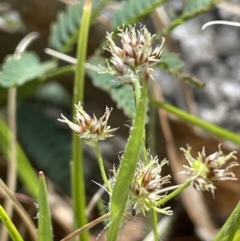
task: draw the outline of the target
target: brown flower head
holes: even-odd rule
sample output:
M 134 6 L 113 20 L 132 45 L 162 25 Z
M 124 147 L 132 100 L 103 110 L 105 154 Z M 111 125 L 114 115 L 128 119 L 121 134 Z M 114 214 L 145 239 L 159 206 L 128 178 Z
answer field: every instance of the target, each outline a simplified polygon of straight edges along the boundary
M 225 156 L 221 150 L 220 145 L 218 146 L 219 150 L 216 152 L 206 157 L 205 150 L 203 147 L 201 154 L 199 151 L 197 158 L 193 158 L 191 155 L 191 147 L 188 146 L 187 149 L 181 148 L 189 164 L 189 166 L 184 165 L 183 167 L 185 168 L 183 172 L 190 176 L 193 185 L 197 190 L 206 191 L 210 191 L 214 194 L 215 187 L 214 184 L 216 181 L 237 180 L 237 179 L 231 169 L 234 167 L 240 165 L 235 161 L 231 162 L 228 164 L 226 164 L 228 160 L 232 159 L 236 159 L 236 152 L 234 151 Z
M 104 115 L 99 119 L 98 120 L 94 114 L 93 117 L 90 116 L 84 111 L 82 106 L 80 102 L 77 106 L 75 103 L 76 114 L 74 118 L 76 121 L 76 123 L 72 122 L 65 117 L 65 116 L 61 114 L 62 118 L 63 119 L 57 119 L 61 122 L 67 123 L 70 128 L 81 138 L 85 140 L 89 145 L 93 144 L 100 140 L 104 140 L 107 138 L 111 137 L 113 133 L 118 129 L 116 128 L 111 129 L 111 127 L 107 125 L 108 120 L 110 116 L 112 109 L 111 109 L 107 107 L 106 108 Z
M 164 42 L 164 38 L 163 37 L 161 45 L 153 49 L 152 45 L 154 36 L 149 32 L 145 26 L 142 26 L 138 31 L 135 25 L 132 26 L 129 26 L 124 29 L 120 29 L 120 33 L 118 35 L 121 39 L 122 48 L 116 46 L 113 40 L 113 33 L 107 34 L 107 38 L 108 42 L 107 50 L 112 54 L 112 57 L 108 63 L 108 72 L 116 76 L 120 79 L 125 82 L 131 82 L 143 78 L 147 80 L 154 78 L 150 75 L 153 70 L 150 68 L 161 60 L 160 59 Z

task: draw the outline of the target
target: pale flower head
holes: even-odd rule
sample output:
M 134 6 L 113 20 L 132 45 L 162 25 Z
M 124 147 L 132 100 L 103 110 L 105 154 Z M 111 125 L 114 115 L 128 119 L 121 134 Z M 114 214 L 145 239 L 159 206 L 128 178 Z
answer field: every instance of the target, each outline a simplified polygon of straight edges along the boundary
M 148 154 L 149 159 L 146 163 L 141 160 L 138 161 L 136 171 L 135 169 L 134 177 L 131 184 L 128 199 L 123 217 L 123 220 L 128 219 L 137 215 L 141 213 L 145 215 L 149 211 L 153 209 L 158 212 L 168 215 L 172 215 L 172 210 L 170 210 L 170 207 L 166 207 L 162 208 L 158 206 L 159 200 L 166 196 L 166 191 L 162 191 L 163 185 L 170 183 L 171 175 L 163 176 L 161 175 L 162 167 L 169 162 L 165 159 L 160 162 L 157 157 L 153 157 Z M 113 181 L 112 185 L 114 186 L 117 176 L 118 172 L 115 168 L 112 170 L 113 174 Z
M 121 40 L 121 47 L 116 46 L 115 42 L 113 40 L 113 33 L 108 33 L 107 36 L 108 44 L 106 49 L 113 55 L 108 63 L 108 70 L 106 71 L 113 75 L 114 75 L 124 82 L 131 82 L 137 80 L 141 77 L 147 80 L 152 78 L 151 73 L 154 69 L 150 68 L 159 62 L 163 49 L 164 39 L 163 37 L 161 45 L 153 49 L 153 39 L 155 36 L 150 33 L 145 26 L 141 26 L 139 30 L 136 29 L 136 25 L 132 25 L 125 28 L 121 28 L 118 35 Z
M 201 153 L 199 152 L 196 158 L 192 157 L 191 153 L 191 147 L 187 146 L 187 150 L 181 148 L 188 162 L 189 166 L 184 165 L 184 170 L 181 172 L 189 175 L 193 185 L 197 190 L 204 191 L 210 191 L 214 194 L 215 187 L 214 183 L 218 181 L 237 180 L 234 173 L 232 172 L 232 168 L 240 165 L 235 161 L 233 161 L 228 164 L 226 163 L 231 159 L 236 159 L 235 151 L 231 152 L 227 155 L 224 155 L 219 144 L 218 148 L 220 149 L 218 151 L 208 156 L 206 156 L 205 150 L 204 146 Z
M 82 139 L 84 139 L 89 145 L 93 144 L 99 141 L 100 140 L 104 140 L 114 135 L 112 134 L 118 129 L 116 128 L 111 129 L 111 127 L 107 125 L 108 120 L 110 116 L 112 109 L 106 107 L 104 115 L 99 119 L 98 120 L 94 114 L 93 117 L 92 117 L 85 112 L 82 106 L 80 101 L 77 106 L 77 104 L 75 104 L 75 111 L 76 113 L 74 117 L 75 121 L 75 123 L 68 120 L 65 116 L 61 114 L 62 118 L 57 120 L 61 122 L 67 123 L 70 128 Z

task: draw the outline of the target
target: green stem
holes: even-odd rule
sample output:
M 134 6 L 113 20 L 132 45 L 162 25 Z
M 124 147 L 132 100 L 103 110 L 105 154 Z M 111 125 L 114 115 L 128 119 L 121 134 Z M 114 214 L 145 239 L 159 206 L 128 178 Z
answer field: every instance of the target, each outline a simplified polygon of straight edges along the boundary
M 154 238 L 155 241 L 161 240 L 159 239 L 158 228 L 158 218 L 156 210 L 153 209 L 151 213 L 153 228 Z
M 76 65 L 68 65 L 66 66 L 65 66 L 52 70 L 49 71 L 41 77 L 39 79 L 42 81 L 46 81 L 46 80 L 58 77 L 63 77 L 65 75 L 72 73 L 76 70 Z
M 72 194 L 73 202 L 74 224 L 74 229 L 84 226 L 87 222 L 87 218 L 85 214 L 86 202 L 85 192 L 84 177 L 84 169 L 83 158 L 82 143 L 79 137 L 75 134 L 73 134 L 73 151 L 72 176 Z M 85 70 L 85 66 L 87 51 L 88 34 L 89 30 L 92 5 L 92 0 L 85 0 L 85 3 L 83 9 L 82 24 L 79 32 L 77 50 L 77 61 L 75 77 L 73 93 L 74 93 L 73 108 L 74 111 L 74 104 L 76 104 L 80 101 L 83 102 L 84 90 Z M 89 232 L 85 232 L 80 235 L 80 241 L 89 241 Z
M 23 239 L 19 233 L 9 217 L 1 205 L 0 206 L 0 218 L 4 224 L 8 231 L 13 241 L 23 241 Z
M 98 143 L 95 143 L 95 145 L 92 145 L 94 151 L 96 156 L 97 156 L 98 161 L 101 174 L 103 180 L 107 188 L 110 193 L 112 192 L 112 189 L 107 177 L 104 166 L 102 156 L 100 152 Z
M 199 118 L 169 104 L 162 102 L 157 101 L 153 99 L 151 99 L 151 102 L 157 106 L 175 115 L 189 123 L 199 127 L 209 132 L 222 138 L 226 140 L 229 140 L 237 144 L 240 144 L 240 135 L 238 135 L 232 132 L 218 126 L 205 121 Z
M 138 103 L 140 99 L 141 95 L 141 85 L 139 80 L 134 80 L 133 82 L 132 80 L 134 92 L 135 104 L 135 106 L 138 106 Z
M 177 195 L 179 194 L 189 186 L 190 186 L 191 182 L 191 180 L 189 180 L 183 184 L 178 188 L 163 198 L 157 202 L 156 206 L 158 206 L 162 205 L 173 198 Z

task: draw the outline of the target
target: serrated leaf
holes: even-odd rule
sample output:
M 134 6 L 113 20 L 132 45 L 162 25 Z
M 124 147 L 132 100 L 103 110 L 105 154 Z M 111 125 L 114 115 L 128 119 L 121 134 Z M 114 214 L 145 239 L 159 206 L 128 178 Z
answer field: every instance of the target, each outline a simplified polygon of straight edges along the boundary
M 187 7 L 185 12 L 184 12 L 170 23 L 171 24 L 161 31 L 160 36 L 165 36 L 171 31 L 178 26 L 182 24 L 186 21 L 195 17 L 200 14 L 204 13 L 208 11 L 219 3 L 222 0 L 204 0 L 196 1 L 190 0 L 191 5 L 188 7 Z M 197 4 L 194 4 L 198 2 L 201 2 Z
M 191 12 L 196 10 L 196 9 L 204 7 L 208 5 L 212 2 L 214 1 L 210 0 L 199 0 L 195 1 L 191 0 L 185 0 L 184 3 L 183 9 L 183 13 Z
M 132 119 L 134 117 L 135 113 L 135 106 L 133 92 L 132 86 L 131 86 L 127 84 L 121 84 L 121 82 L 120 81 L 109 74 L 100 74 L 97 72 L 91 69 L 86 69 L 86 73 L 91 77 L 94 87 L 95 86 L 107 92 L 116 103 L 118 108 L 122 109 L 125 115 Z M 91 58 L 88 62 L 94 66 L 104 65 L 104 59 L 100 57 L 96 57 L 95 58 Z
M 183 61 L 182 61 L 178 58 L 177 54 L 165 51 L 163 51 L 160 61 L 159 65 L 166 65 L 170 68 L 175 69 L 179 69 L 183 67 L 184 65 Z
M 44 73 L 44 69 L 40 63 L 38 56 L 34 53 L 30 52 L 24 52 L 18 57 L 13 56 L 15 55 L 11 55 L 7 57 L 5 62 L 3 65 L 2 71 L 0 74 L 0 85 L 6 88 L 8 88 L 14 86 L 20 86 L 29 81 L 40 76 Z
M 57 21 L 51 25 L 49 43 L 50 47 L 62 52 L 67 52 L 71 50 L 73 45 L 76 43 L 78 34 L 79 27 L 81 24 L 84 3 L 82 1 L 77 4 L 72 5 L 68 5 L 65 11 L 60 12 L 57 17 Z M 110 0 L 93 0 L 92 12 L 91 17 L 91 23 L 93 23 L 96 19 L 100 12 L 108 2 L 112 1 Z
M 115 29 L 124 24 L 126 25 L 129 24 L 135 23 L 143 17 L 148 15 L 155 10 L 156 7 L 161 5 L 167 1 L 168 0 L 130 0 L 124 2 L 119 10 L 116 11 L 113 17 L 112 22 L 112 28 Z

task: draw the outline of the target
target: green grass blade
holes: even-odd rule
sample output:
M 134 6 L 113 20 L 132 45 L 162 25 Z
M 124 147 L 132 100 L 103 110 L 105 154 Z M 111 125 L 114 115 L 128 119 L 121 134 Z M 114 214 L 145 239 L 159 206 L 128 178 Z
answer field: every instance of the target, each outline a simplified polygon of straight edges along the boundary
M 199 127 L 219 137 L 233 142 L 237 144 L 240 144 L 240 136 L 232 132 L 218 126 L 210 123 L 199 118 L 184 111 L 169 104 L 163 102 L 159 102 L 153 99 L 150 99 L 152 103 L 160 108 L 164 109 L 169 112 L 177 116 L 181 119 L 189 123 Z
M 39 201 L 38 206 L 39 204 L 38 231 L 38 241 L 51 241 L 53 240 L 52 227 L 51 217 L 49 205 L 48 200 L 48 196 L 46 184 L 44 174 L 43 172 L 39 172 Z
M 240 230 L 240 202 L 239 202 L 230 216 L 221 229 L 218 233 L 216 237 L 213 241 L 235 241 L 240 240 L 239 238 Z
M 9 217 L 1 205 L 0 206 L 0 218 L 4 224 L 8 231 L 13 241 L 23 241 L 23 239 L 19 233 Z
M 38 178 L 36 174 L 27 157 L 19 144 L 17 144 L 17 170 L 19 178 L 33 198 L 37 198 L 38 196 Z M 6 158 L 7 159 L 8 159 L 9 151 L 9 143 L 10 131 L 8 127 L 1 117 L 0 119 L 0 149 Z
M 121 221 L 127 200 L 128 197 L 129 187 L 131 184 L 136 166 L 138 160 L 145 128 L 145 119 L 147 104 L 147 88 L 145 85 L 142 89 L 141 97 L 138 106 L 135 119 L 134 120 L 133 125 L 131 129 L 131 133 L 126 146 L 122 161 L 121 162 L 120 168 L 116 182 L 113 191 L 111 198 L 110 205 L 110 225 L 107 237 L 107 241 L 115 241 L 117 237 Z

